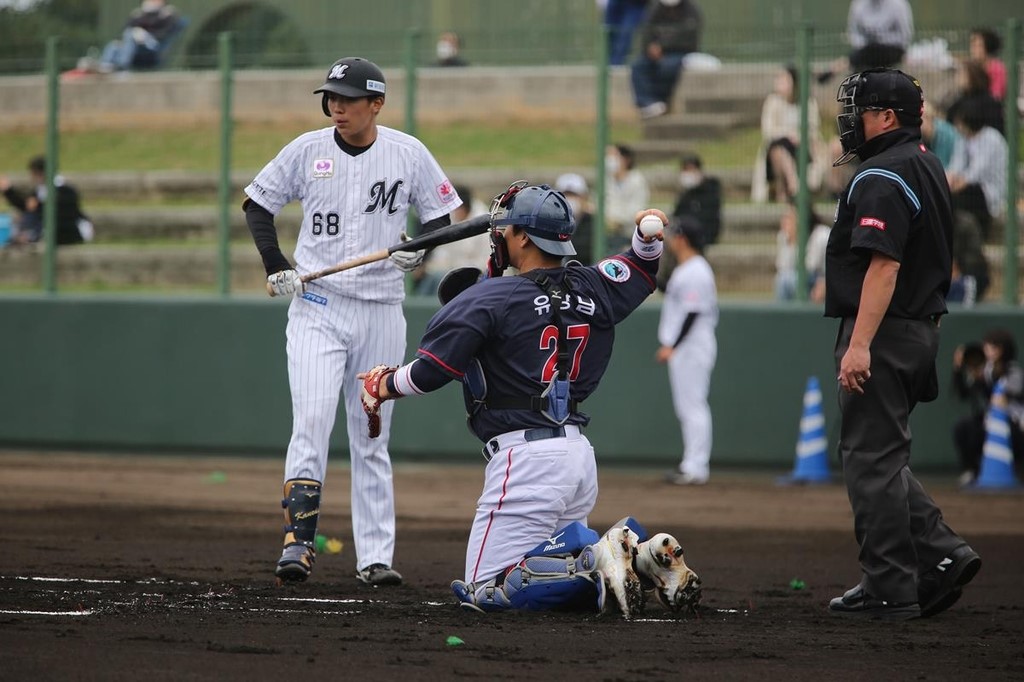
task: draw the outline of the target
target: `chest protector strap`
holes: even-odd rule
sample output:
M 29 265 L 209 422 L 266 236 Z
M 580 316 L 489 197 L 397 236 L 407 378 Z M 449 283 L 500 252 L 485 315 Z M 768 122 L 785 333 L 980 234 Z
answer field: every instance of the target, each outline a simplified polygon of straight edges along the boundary
M 559 425 L 563 424 L 577 408 L 578 402 L 570 398 L 570 355 L 560 313 L 560 307 L 572 292 L 566 277 L 560 287 L 542 272 L 535 270 L 519 275 L 535 282 L 548 296 L 551 305 L 552 319 L 558 333 L 556 371 L 544 391 L 539 396 L 532 396 L 496 399 L 487 399 L 486 404 L 489 409 L 523 409 L 541 412 L 549 421 Z

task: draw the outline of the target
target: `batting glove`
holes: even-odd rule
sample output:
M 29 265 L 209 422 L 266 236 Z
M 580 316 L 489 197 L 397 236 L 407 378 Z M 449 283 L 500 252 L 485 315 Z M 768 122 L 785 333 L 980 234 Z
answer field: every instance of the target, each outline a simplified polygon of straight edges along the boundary
M 297 297 L 301 297 L 305 288 L 300 276 L 294 268 L 277 272 L 268 276 L 267 280 L 268 290 L 271 296 L 282 296 L 293 295 Z
M 426 253 L 425 248 L 414 252 L 398 251 L 391 254 L 389 258 L 395 265 L 398 268 L 404 272 L 411 272 L 421 265 L 424 259 Z M 410 239 L 405 232 L 401 232 L 401 241 L 406 242 Z
M 370 438 L 375 438 L 379 436 L 381 431 L 380 408 L 385 399 L 380 398 L 381 386 L 389 376 L 395 373 L 398 367 L 391 367 L 381 364 L 360 375 L 363 380 L 363 385 L 360 396 L 361 402 L 368 419 L 368 433 Z

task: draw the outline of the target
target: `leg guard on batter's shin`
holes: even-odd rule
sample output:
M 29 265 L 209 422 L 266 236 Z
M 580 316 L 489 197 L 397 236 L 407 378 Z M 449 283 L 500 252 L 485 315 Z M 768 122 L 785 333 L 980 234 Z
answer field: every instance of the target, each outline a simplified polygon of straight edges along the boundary
M 290 479 L 284 483 L 284 497 L 282 503 L 286 523 L 285 527 L 284 548 L 274 573 L 281 582 L 294 582 L 306 580 L 311 572 L 315 557 L 315 539 L 320 506 L 321 486 L 320 482 L 308 479 Z
M 593 549 L 587 546 L 576 556 L 538 556 L 525 558 L 496 578 L 479 584 L 456 581 L 452 582 L 452 590 L 463 606 L 482 612 L 489 612 L 510 609 L 537 610 L 555 610 L 584 608 L 592 610 L 598 605 L 598 592 L 593 574 L 597 566 Z

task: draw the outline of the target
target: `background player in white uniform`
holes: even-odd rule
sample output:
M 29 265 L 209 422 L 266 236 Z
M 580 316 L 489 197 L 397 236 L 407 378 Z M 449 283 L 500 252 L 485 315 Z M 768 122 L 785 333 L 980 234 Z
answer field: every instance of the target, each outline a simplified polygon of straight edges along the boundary
M 667 362 L 675 412 L 681 423 L 684 453 L 679 469 L 668 474 L 667 481 L 681 485 L 705 484 L 709 477 L 709 464 L 712 442 L 712 418 L 707 400 L 711 375 L 717 356 L 716 328 L 718 320 L 717 292 L 712 269 L 702 254 L 704 241 L 703 231 L 699 223 L 687 216 L 670 223 L 665 232 L 667 245 L 674 253 L 678 262 L 668 282 L 658 330 L 659 349 L 656 356 L 659 362 Z
M 245 216 L 268 273 L 268 283 L 274 295 L 294 294 L 287 323 L 287 351 L 293 415 L 293 429 L 285 466 L 284 506 L 286 523 L 285 546 L 275 572 L 281 581 L 305 581 L 312 568 L 321 487 L 326 471 L 329 439 L 334 423 L 340 391 L 344 389 L 352 473 L 351 499 L 357 578 L 373 585 L 399 584 L 402 578 L 392 567 L 395 536 L 394 499 L 388 441 L 391 410 L 382 410 L 382 435 L 375 440 L 368 437 L 359 396 L 361 384 L 355 377 L 358 370 L 383 360 L 396 365 L 404 356 L 406 326 L 401 306 L 404 296 L 403 271 L 410 271 L 420 264 L 424 252 L 396 253 L 386 260 L 303 284 L 299 276 L 388 247 L 400 241 L 410 207 L 414 207 L 426 231 L 449 224 L 449 213 L 462 203 L 435 159 L 420 141 L 404 133 L 375 124 L 386 94 L 383 73 L 374 63 L 358 58 L 343 58 L 332 65 L 325 83 L 314 92 L 322 94 L 322 108 L 334 126 L 303 134 L 287 145 L 246 188 Z M 292 199 L 302 202 L 304 214 L 292 266 L 280 251 L 272 218 Z

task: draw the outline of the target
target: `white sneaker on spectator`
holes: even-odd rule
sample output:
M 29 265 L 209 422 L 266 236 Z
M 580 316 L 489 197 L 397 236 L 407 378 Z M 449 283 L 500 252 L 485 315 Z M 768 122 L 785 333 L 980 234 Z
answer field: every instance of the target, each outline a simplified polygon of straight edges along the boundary
M 641 118 L 647 119 L 661 116 L 667 113 L 668 109 L 666 102 L 654 102 L 654 103 L 641 107 L 639 111 Z

